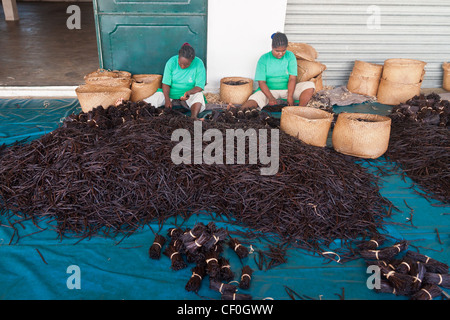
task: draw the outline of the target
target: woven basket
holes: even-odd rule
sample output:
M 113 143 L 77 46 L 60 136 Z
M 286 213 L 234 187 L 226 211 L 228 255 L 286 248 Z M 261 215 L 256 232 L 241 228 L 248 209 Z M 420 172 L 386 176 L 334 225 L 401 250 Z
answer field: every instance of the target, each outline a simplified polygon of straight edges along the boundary
M 91 78 L 101 77 L 118 78 L 131 78 L 131 73 L 126 71 L 112 70 L 101 69 L 97 69 L 97 70 L 85 75 L 84 79 Z
M 365 62 L 356 60 L 351 74 L 348 80 L 347 88 L 350 92 L 375 97 L 377 94 L 378 89 L 381 76 L 382 75 L 383 65 Z
M 425 73 L 424 66 L 425 68 L 426 63 L 422 61 L 418 60 L 410 59 L 389 59 L 384 61 L 384 66 L 382 76 L 383 79 L 388 80 L 394 82 L 408 84 L 414 84 L 418 83 L 423 80 Z
M 330 127 L 334 116 L 330 113 L 316 108 L 308 107 L 284 107 L 282 110 L 280 122 L 280 129 L 288 134 L 297 138 L 310 145 L 321 147 L 325 147 L 327 140 Z
M 310 81 L 314 82 L 315 86 L 315 92 L 317 92 L 323 89 L 323 73 L 322 73 L 317 76 L 316 77 L 309 80 Z
M 311 46 L 305 43 L 300 43 L 288 42 L 288 45 L 287 50 L 293 52 L 294 54 L 297 58 L 306 60 L 310 61 L 314 61 L 317 59 L 318 55 L 317 51 Z
M 443 68 L 444 72 L 443 77 L 443 88 L 448 91 L 450 91 L 450 63 L 447 63 L 447 62 L 443 64 Z
M 103 86 L 124 87 L 130 88 L 131 84 L 131 73 L 124 71 L 111 71 L 103 69 L 99 69 L 90 73 L 84 77 L 85 83 L 87 84 Z
M 340 113 L 338 117 L 332 133 L 332 141 L 333 147 L 336 151 L 344 154 L 362 158 L 367 158 L 374 159 L 379 157 L 385 153 L 388 147 L 391 127 L 391 118 L 374 114 L 354 113 Z
M 305 59 L 297 59 L 297 82 L 307 81 L 317 76 L 323 72 L 326 68 L 326 66 L 320 62 L 304 60 Z
M 246 102 L 253 91 L 253 80 L 248 78 L 240 77 L 226 77 L 221 79 L 220 84 L 220 100 L 227 103 L 238 104 L 242 104 Z M 236 82 L 241 80 L 245 84 L 236 85 L 232 85 L 226 83 L 228 82 Z
M 162 83 L 162 75 L 154 74 L 141 74 L 137 75 L 133 75 L 132 78 L 131 91 L 131 96 L 130 100 L 134 102 L 143 100 L 149 97 L 155 93 L 161 87 Z
M 382 78 L 379 85 L 377 95 L 377 101 L 382 104 L 391 105 L 397 105 L 403 103 L 417 95 L 419 96 L 422 82 L 417 83 L 413 84 L 409 84 L 393 82 Z
M 97 106 L 101 106 L 106 109 L 111 105 L 115 105 L 116 101 L 119 99 L 129 100 L 131 95 L 131 89 L 122 87 L 103 86 L 89 85 L 81 85 L 75 90 L 83 112 L 88 112 Z

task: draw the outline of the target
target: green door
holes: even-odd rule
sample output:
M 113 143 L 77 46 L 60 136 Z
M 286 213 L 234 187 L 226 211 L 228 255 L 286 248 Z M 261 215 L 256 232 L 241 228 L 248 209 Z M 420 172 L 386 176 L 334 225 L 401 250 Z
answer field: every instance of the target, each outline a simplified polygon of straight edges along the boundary
M 207 0 L 170 0 L 166 1 L 132 0 L 93 0 L 97 37 L 100 68 L 129 71 L 134 74 L 162 74 L 167 60 L 172 56 L 177 54 L 179 49 L 183 43 L 188 42 L 195 48 L 197 56 L 203 60 L 206 66 L 207 12 Z

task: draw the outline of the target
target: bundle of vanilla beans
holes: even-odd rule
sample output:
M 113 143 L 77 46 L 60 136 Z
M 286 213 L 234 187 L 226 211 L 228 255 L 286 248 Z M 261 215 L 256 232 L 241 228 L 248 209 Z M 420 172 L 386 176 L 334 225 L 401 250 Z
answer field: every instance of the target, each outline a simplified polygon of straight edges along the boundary
M 450 280 L 449 267 L 447 264 L 420 253 L 408 249 L 409 245 L 408 241 L 403 240 L 389 246 L 383 244 L 385 239 L 382 237 L 358 244 L 361 252 L 361 257 L 366 260 L 367 265 L 379 266 L 381 278 L 379 282 L 379 287 L 374 289 L 378 293 L 390 293 L 399 296 L 406 296 L 413 300 L 430 300 L 443 295 L 442 288 L 450 288 Z
M 0 151 L 0 213 L 8 219 L 3 224 L 15 229 L 13 238 L 19 242 L 20 234 L 18 228 L 22 220 L 30 219 L 37 224 L 44 219 L 54 226 L 60 238 L 67 235 L 83 238 L 101 234 L 111 237 L 130 234 L 149 222 L 162 224 L 170 217 L 188 218 L 194 214 L 211 214 L 216 218 L 250 228 L 255 234 L 279 237 L 281 242 L 315 252 L 323 252 L 330 243 L 340 239 L 344 247 L 355 239 L 370 238 L 383 227 L 384 219 L 395 207 L 380 194 L 377 178 L 351 158 L 336 152 L 332 149 L 309 146 L 279 130 L 278 171 L 272 175 L 262 175 L 260 169 L 267 164 L 183 164 L 175 164 L 171 157 L 174 147 L 179 142 L 171 140 L 174 130 L 183 128 L 194 138 L 194 120 L 175 110 L 160 109 L 143 102 L 135 103 L 127 101 L 118 106 L 99 107 L 87 113 L 74 114 L 65 119 L 61 127 L 35 140 L 4 147 Z M 225 136 L 228 129 L 268 129 L 268 155 L 274 148 L 270 143 L 271 129 L 277 129 L 278 121 L 263 112 L 239 113 L 235 110 L 215 111 L 202 122 L 202 130 L 216 129 Z M 208 141 L 203 140 L 203 148 L 209 147 Z
M 390 139 L 388 149 L 385 157 L 400 167 L 402 174 L 412 179 L 422 190 L 417 192 L 427 198 L 434 199 L 446 204 L 450 203 L 450 118 L 450 102 L 446 100 L 441 100 L 439 95 L 433 93 L 428 95 L 419 95 L 393 108 L 390 115 L 392 122 Z
M 201 222 L 195 224 L 192 228 L 184 228 L 179 227 L 171 228 L 167 231 L 167 236 L 170 240 L 165 248 L 164 245 L 167 242 L 165 237 L 159 234 L 155 234 L 155 240 L 150 247 L 149 252 L 150 258 L 158 260 L 161 252 L 171 260 L 171 269 L 177 271 L 188 267 L 189 264 L 194 264 L 191 276 L 185 285 L 185 289 L 190 292 L 198 292 L 204 279 L 209 276 L 209 288 L 220 293 L 223 300 L 249 300 L 253 297 L 247 294 L 237 293 L 239 288 L 244 289 L 249 289 L 253 271 L 248 265 L 244 265 L 241 271 L 240 281 L 236 281 L 237 285 L 231 283 L 235 277 L 235 273 L 232 269 L 228 259 L 221 255 L 224 250 L 224 246 L 228 246 L 235 251 L 239 258 L 244 258 L 248 256 L 248 248 L 241 245 L 237 239 L 231 236 L 225 228 L 218 228 L 214 222 L 210 222 L 206 225 Z M 235 249 L 238 242 L 240 250 Z

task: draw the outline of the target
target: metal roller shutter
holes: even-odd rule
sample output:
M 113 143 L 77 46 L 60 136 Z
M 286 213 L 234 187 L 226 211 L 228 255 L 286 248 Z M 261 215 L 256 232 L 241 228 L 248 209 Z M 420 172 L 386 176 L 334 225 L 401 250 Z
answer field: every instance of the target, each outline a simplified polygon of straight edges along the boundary
M 426 72 L 422 88 L 441 88 L 443 74 L 442 63 L 450 60 L 450 2 L 446 0 L 432 0 L 428 1 L 418 0 L 399 1 L 385 0 L 360 0 L 356 1 L 344 0 L 288 0 L 285 27 L 285 31 L 290 41 L 307 43 L 313 46 L 319 53 L 318 60 L 327 66 L 324 76 L 324 84 L 333 86 L 346 85 L 355 60 L 382 64 L 388 58 L 406 58 L 422 60 L 428 63 L 425 68 Z

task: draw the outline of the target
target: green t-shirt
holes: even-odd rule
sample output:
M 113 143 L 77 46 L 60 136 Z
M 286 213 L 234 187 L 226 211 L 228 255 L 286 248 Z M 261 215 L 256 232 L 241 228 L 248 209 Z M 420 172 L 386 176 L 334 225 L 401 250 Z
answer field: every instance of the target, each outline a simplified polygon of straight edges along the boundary
M 195 57 L 188 68 L 184 69 L 181 68 L 178 63 L 178 55 L 177 55 L 170 58 L 166 63 L 163 76 L 162 83 L 171 86 L 170 95 L 170 99 L 178 99 L 183 96 L 186 91 L 190 90 L 196 86 L 204 89 L 206 82 L 206 72 L 203 61 L 199 58 Z
M 297 76 L 297 61 L 295 55 L 291 51 L 287 51 L 282 58 L 278 59 L 272 55 L 272 50 L 270 52 L 263 54 L 258 61 L 256 69 L 255 77 L 255 81 L 264 81 L 267 83 L 269 90 L 288 90 L 289 75 Z

